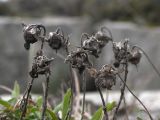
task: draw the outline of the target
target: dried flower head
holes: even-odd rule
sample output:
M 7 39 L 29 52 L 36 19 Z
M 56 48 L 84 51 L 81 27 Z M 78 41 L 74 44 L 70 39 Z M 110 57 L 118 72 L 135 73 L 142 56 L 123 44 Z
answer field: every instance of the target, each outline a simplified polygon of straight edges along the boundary
M 68 39 L 65 38 L 62 30 L 60 29 L 62 28 L 56 28 L 58 29 L 54 32 L 50 32 L 49 34 L 48 43 L 51 48 L 57 51 L 58 50 L 62 47 L 64 46 L 64 47 L 68 45 Z
M 77 51 L 72 52 L 69 54 L 65 60 L 65 62 L 67 62 L 71 63 L 71 64 L 73 68 L 77 68 L 81 74 L 83 72 L 85 68 L 88 68 L 92 66 L 92 65 L 89 60 L 88 58 L 88 54 L 86 53 L 87 52 L 81 49 L 77 49 Z
M 101 48 L 102 48 L 110 41 L 112 41 L 112 34 L 110 38 L 107 34 L 108 30 L 110 34 L 111 34 L 111 33 L 108 28 L 104 27 L 102 27 L 100 31 L 99 31 L 95 34 L 95 38 L 99 41 L 100 47 Z
M 83 34 L 81 40 L 82 38 L 82 43 L 81 44 L 83 49 L 86 50 L 92 55 L 96 57 L 99 57 L 99 55 L 101 52 L 100 42 L 93 36 L 89 37 L 89 35 L 85 34 Z
M 132 64 L 137 65 L 140 61 L 142 54 L 141 52 L 137 47 L 133 46 L 130 45 L 128 40 L 126 40 L 123 42 L 124 41 L 118 42 L 113 42 L 113 50 L 115 58 L 114 66 L 117 68 L 118 68 L 120 64 L 125 62 L 125 60 L 126 60 Z
M 27 24 L 22 24 L 23 27 L 24 37 L 25 42 L 24 47 L 28 50 L 30 48 L 30 44 L 36 43 L 40 38 L 42 33 L 42 29 L 43 31 L 43 36 L 45 36 L 46 32 L 45 27 L 43 25 L 33 24 L 25 25 Z
M 42 75 L 46 74 L 50 74 L 50 63 L 55 59 L 53 58 L 50 59 L 48 58 L 44 55 L 43 56 L 43 52 L 41 50 L 39 51 L 38 51 L 36 56 L 35 56 L 33 65 L 32 66 L 32 70 L 30 72 L 30 76 L 33 78 L 37 78 L 39 74 L 43 74 Z
M 106 89 L 111 90 L 112 88 L 116 83 L 116 73 L 117 73 L 115 69 L 113 69 L 113 67 L 108 65 L 104 65 L 98 72 L 96 69 L 92 68 L 88 70 L 90 75 L 91 75 L 91 77 L 95 78 L 95 83 L 96 87 L 104 88 L 108 88 Z
M 129 62 L 134 65 L 137 65 L 139 63 L 142 56 L 142 55 L 141 51 L 137 48 L 136 47 L 132 47 L 130 54 L 131 54 L 129 58 Z
M 113 50 L 115 58 L 114 66 L 117 67 L 119 67 L 120 64 L 125 62 L 123 61 L 126 60 L 129 58 L 130 54 L 130 45 L 128 44 L 128 40 L 124 40 L 126 41 L 114 42 L 113 43 Z

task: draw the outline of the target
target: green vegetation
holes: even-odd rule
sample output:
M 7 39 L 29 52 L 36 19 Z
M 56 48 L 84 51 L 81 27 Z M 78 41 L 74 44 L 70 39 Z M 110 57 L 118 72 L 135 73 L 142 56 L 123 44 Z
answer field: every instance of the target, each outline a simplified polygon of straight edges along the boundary
M 18 83 L 16 82 L 15 82 L 13 91 L 11 95 L 11 98 L 8 100 L 7 101 L 0 99 L 0 119 L 7 120 L 16 120 L 20 119 L 21 113 L 20 107 L 21 107 L 19 103 L 20 103 L 20 88 Z M 70 110 L 71 90 L 72 89 L 68 89 L 61 103 L 59 104 L 55 107 L 54 108 L 48 107 L 46 111 L 46 120 L 59 120 L 58 116 L 58 112 L 61 111 L 62 113 L 62 120 L 66 120 L 66 117 L 67 117 Z M 41 108 L 42 102 L 43 100 L 41 96 L 38 97 L 34 100 L 30 98 L 28 102 L 27 110 L 25 120 L 40 120 L 41 118 Z M 91 119 L 92 120 L 102 120 L 103 116 L 103 111 L 101 106 L 94 114 Z M 106 105 L 108 111 L 112 111 L 115 106 L 115 102 L 111 102 L 113 103 L 108 103 L 107 106 Z M 74 118 L 68 118 L 67 120 L 74 120 Z

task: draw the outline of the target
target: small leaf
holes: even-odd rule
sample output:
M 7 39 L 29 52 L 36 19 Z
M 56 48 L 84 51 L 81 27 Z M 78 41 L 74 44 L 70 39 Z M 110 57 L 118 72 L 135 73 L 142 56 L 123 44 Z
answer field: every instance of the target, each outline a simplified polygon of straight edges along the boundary
M 17 99 L 16 98 L 12 98 L 7 101 L 10 105 L 15 105 L 17 101 Z
M 62 116 L 62 120 L 65 120 L 66 115 L 67 116 L 70 105 L 71 91 L 71 89 L 68 89 L 67 92 L 64 97 L 63 103 Z
M 13 106 L 11 106 L 9 102 L 3 101 L 5 100 L 0 99 L 0 105 L 1 105 L 6 108 L 10 110 L 14 109 L 13 108 Z
M 53 111 L 55 112 L 53 113 L 58 113 L 61 109 L 62 111 L 63 103 L 61 103 L 59 104 L 55 107 Z
M 39 96 L 37 99 L 36 104 L 38 107 L 42 107 L 41 106 L 43 102 L 43 100 L 42 96 Z
M 19 85 L 17 81 L 15 81 L 14 86 L 12 93 L 12 97 L 17 98 L 19 97 L 20 93 L 20 89 Z
M 49 112 L 50 117 L 51 115 L 52 120 L 58 120 L 57 116 L 56 115 L 52 110 L 48 109 L 46 110 L 48 114 Z
M 112 102 L 107 104 L 106 109 L 107 107 L 107 111 L 112 111 L 115 106 L 116 108 L 116 102 L 114 101 Z
M 102 120 L 103 118 L 103 111 L 102 107 L 98 109 L 94 114 L 91 119 L 92 120 Z
M 142 118 L 138 117 L 137 116 L 137 120 L 144 120 Z

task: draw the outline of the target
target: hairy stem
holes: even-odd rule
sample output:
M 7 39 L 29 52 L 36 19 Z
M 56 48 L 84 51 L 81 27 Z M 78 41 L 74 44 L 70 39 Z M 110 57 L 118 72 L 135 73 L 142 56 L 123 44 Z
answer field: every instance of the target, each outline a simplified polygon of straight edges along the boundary
M 23 107 L 22 108 L 22 113 L 20 119 L 20 120 L 24 120 L 23 119 L 25 116 L 28 102 L 29 97 L 32 87 L 34 79 L 33 77 L 30 82 L 29 81 L 28 86 L 23 96 L 22 101 L 23 102 L 25 103 L 21 103 Z
M 123 86 L 121 90 L 121 94 L 118 104 L 114 113 L 113 120 L 116 120 L 117 118 L 118 111 L 122 101 L 124 97 L 125 87 L 124 83 Z M 126 61 L 125 68 L 125 72 L 124 81 L 126 84 L 128 72 L 128 63 Z
M 105 120 L 109 120 L 107 110 L 105 101 L 102 93 L 100 88 L 98 87 L 97 86 L 98 91 L 99 91 L 102 102 L 104 114 L 105 114 Z
M 49 82 L 49 75 L 46 75 L 46 79 L 44 87 L 44 91 L 43 89 L 44 93 L 43 101 L 42 114 L 42 118 L 40 119 L 45 120 L 45 114 L 47 107 L 47 100 L 48 96 Z
M 148 115 L 149 115 L 150 119 L 150 120 L 154 120 L 153 119 L 151 115 L 148 110 L 142 102 L 130 89 L 126 83 L 118 73 L 118 76 L 120 79 L 124 84 L 128 90 L 138 101 L 144 108 Z
M 85 71 L 83 73 L 83 86 L 82 84 L 83 88 L 83 94 L 82 107 L 81 120 L 83 120 L 84 113 L 85 107 L 85 98 L 86 88 L 86 84 Z

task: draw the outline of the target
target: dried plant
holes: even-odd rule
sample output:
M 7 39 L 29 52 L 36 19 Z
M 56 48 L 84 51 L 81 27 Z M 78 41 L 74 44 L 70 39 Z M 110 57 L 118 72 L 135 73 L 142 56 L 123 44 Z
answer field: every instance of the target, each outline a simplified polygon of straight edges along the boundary
M 37 51 L 35 56 L 33 62 L 32 68 L 29 74 L 32 79 L 29 83 L 21 101 L 21 110 L 22 108 L 21 120 L 25 117 L 25 114 L 27 109 L 27 105 L 30 94 L 32 87 L 33 81 L 41 75 L 44 75 L 46 78 L 44 89 L 44 95 L 42 113 L 42 120 L 45 120 L 45 113 L 47 106 L 47 98 L 48 94 L 49 80 L 51 72 L 50 68 L 51 62 L 55 59 L 53 58 L 50 59 L 45 56 L 43 49 L 44 43 L 47 43 L 51 48 L 57 52 L 60 49 L 64 49 L 68 55 L 65 59 L 65 63 L 69 63 L 70 65 L 71 76 L 73 76 L 73 68 L 78 70 L 78 72 L 83 79 L 82 86 L 83 92 L 83 96 L 81 114 L 81 120 L 85 119 L 84 118 L 85 108 L 85 103 L 86 81 L 86 76 L 87 72 L 91 77 L 93 77 L 95 81 L 95 85 L 100 95 L 102 101 L 104 116 L 105 114 L 105 120 L 109 120 L 108 112 L 106 106 L 107 103 L 105 101 L 101 89 L 111 90 L 116 83 L 118 77 L 123 84 L 121 88 L 121 94 L 113 116 L 113 120 L 117 120 L 117 116 L 120 105 L 125 96 L 125 86 L 129 91 L 141 104 L 144 108 L 148 114 L 151 120 L 153 119 L 149 112 L 142 102 L 134 94 L 127 85 L 128 69 L 130 64 L 137 66 L 141 62 L 142 52 L 146 56 L 148 60 L 151 64 L 156 72 L 160 77 L 160 74 L 145 52 L 141 48 L 137 46 L 133 46 L 130 44 L 128 39 L 118 42 L 114 42 L 111 32 L 107 27 L 103 27 L 97 32 L 93 35 L 89 35 L 86 33 L 82 34 L 81 39 L 81 47 L 77 47 L 76 51 L 69 51 L 69 37 L 65 37 L 62 28 L 57 28 L 54 32 L 50 32 L 48 36 L 46 36 L 46 30 L 43 25 L 39 25 L 33 24 L 27 25 L 23 24 L 23 29 L 25 42 L 24 47 L 29 51 L 30 44 L 34 44 L 41 41 L 41 48 Z M 93 67 L 89 55 L 93 56 L 98 58 L 103 49 L 110 41 L 112 44 L 112 50 L 114 54 L 114 63 L 105 65 L 99 70 Z M 71 113 L 74 103 L 73 105 L 74 96 L 73 98 L 74 77 L 70 80 L 71 86 L 71 91 L 70 110 L 67 111 L 67 115 L 65 116 L 66 120 L 71 118 Z M 124 74 L 124 78 L 121 77 L 121 74 Z

